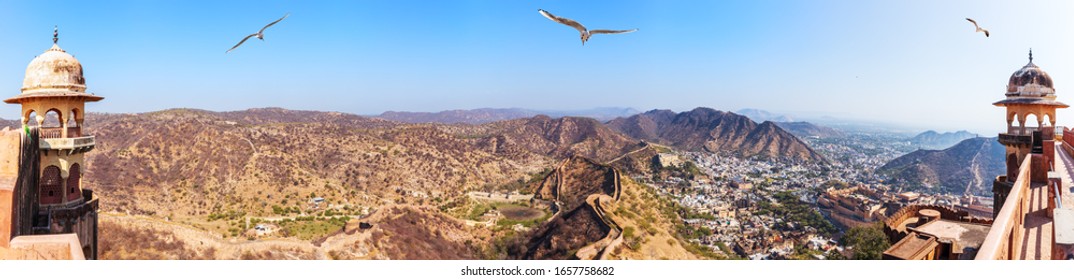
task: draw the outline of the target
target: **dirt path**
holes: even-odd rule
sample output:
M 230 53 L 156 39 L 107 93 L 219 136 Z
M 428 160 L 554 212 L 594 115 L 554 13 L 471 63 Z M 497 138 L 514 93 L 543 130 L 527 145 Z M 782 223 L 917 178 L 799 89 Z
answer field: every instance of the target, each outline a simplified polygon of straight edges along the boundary
M 984 141 L 981 146 L 975 154 L 970 163 L 970 171 L 973 175 L 973 179 L 968 182 L 963 194 L 966 195 L 972 195 L 974 194 L 973 190 L 975 186 L 978 186 L 984 182 L 982 175 L 980 173 L 980 168 L 979 158 L 982 153 L 988 148 L 990 143 L 988 141 Z
M 604 163 L 605 165 L 609 165 L 622 159 L 629 156 L 642 151 L 650 147 L 650 145 L 656 145 L 651 143 L 645 142 L 644 146 L 638 149 L 629 152 L 609 161 Z

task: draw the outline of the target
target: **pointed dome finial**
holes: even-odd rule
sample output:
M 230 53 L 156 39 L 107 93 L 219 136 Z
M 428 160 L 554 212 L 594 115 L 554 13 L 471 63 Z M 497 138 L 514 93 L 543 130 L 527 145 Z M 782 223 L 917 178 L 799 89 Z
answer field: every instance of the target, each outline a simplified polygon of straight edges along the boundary
M 1032 63 L 1033 57 L 1032 53 L 1032 49 L 1030 47 L 1029 54 L 1029 62 Z
M 58 42 L 58 26 L 54 26 L 54 34 L 53 40 L 54 44 L 57 44 Z

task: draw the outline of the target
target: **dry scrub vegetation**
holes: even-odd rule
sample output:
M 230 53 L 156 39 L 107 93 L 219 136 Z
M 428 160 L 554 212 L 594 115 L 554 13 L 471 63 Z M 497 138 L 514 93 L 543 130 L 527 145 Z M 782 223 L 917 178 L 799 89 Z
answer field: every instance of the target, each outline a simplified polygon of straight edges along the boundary
M 177 239 L 175 235 L 169 232 L 146 228 L 128 228 L 112 222 L 102 221 L 98 225 L 99 234 L 98 238 L 99 254 L 99 259 L 110 260 L 180 260 L 203 259 L 215 259 L 216 255 L 214 250 L 210 248 L 200 252 L 189 248 L 186 243 Z

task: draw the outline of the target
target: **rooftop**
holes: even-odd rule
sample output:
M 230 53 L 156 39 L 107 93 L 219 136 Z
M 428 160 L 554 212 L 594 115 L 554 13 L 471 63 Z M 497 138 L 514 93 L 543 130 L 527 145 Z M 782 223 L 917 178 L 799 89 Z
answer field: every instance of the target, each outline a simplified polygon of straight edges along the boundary
M 904 238 L 885 251 L 883 255 L 891 256 L 897 259 L 909 260 L 922 259 L 929 253 L 933 251 L 935 247 L 939 245 L 935 237 L 928 236 L 912 233 L 905 238 Z
M 952 244 L 952 253 L 961 254 L 961 259 L 973 259 L 988 233 L 992 226 L 986 225 L 939 219 L 917 227 L 913 231 L 936 237 L 939 242 Z

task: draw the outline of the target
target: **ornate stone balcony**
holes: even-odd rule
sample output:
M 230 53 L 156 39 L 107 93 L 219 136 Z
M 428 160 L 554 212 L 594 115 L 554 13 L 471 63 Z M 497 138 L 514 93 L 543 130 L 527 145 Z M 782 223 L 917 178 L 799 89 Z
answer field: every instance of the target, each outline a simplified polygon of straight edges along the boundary
M 45 127 L 40 129 L 40 134 L 41 138 L 65 138 L 63 134 L 64 128 L 60 127 Z M 81 131 L 80 127 L 68 127 L 67 130 L 66 138 L 74 138 L 81 137 Z
M 71 153 L 80 153 L 92 150 L 95 146 L 95 136 L 81 136 L 83 137 L 53 138 L 48 138 L 42 137 L 39 142 L 40 149 L 47 150 L 65 150 Z

